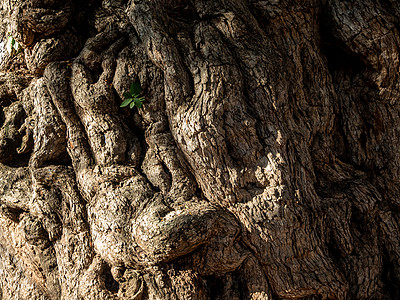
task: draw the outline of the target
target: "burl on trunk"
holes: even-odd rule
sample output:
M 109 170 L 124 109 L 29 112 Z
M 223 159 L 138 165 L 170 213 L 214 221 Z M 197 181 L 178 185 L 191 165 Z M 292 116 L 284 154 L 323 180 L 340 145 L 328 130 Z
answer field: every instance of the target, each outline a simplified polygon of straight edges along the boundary
M 0 299 L 391 299 L 400 299 L 400 71 L 400 5 L 397 0 L 213 0 L 102 0 L 77 1 L 73 0 L 0 0 L 0 128 Z M 140 85 L 143 108 L 120 107 L 132 83 Z M 19 44 L 11 51 L 7 41 Z

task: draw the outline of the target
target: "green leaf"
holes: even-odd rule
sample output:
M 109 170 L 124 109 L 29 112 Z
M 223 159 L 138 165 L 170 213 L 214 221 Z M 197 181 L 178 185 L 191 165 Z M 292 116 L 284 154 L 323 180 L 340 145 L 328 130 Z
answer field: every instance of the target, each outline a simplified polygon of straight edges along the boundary
M 134 108 L 136 104 L 135 101 L 132 101 L 130 104 L 130 108 L 133 109 Z
M 141 89 L 140 82 L 134 82 L 136 83 L 131 83 L 130 87 L 130 91 L 131 95 L 136 96 L 137 96 L 141 93 Z
M 143 104 L 142 105 L 142 100 L 138 99 L 140 98 L 135 98 L 134 101 L 136 107 L 141 108 Z
M 125 107 L 129 105 L 134 99 L 130 98 L 129 98 L 125 100 L 124 100 L 120 106 L 121 107 Z
M 6 48 L 9 54 L 11 55 L 13 51 L 13 47 L 15 43 L 15 41 L 13 37 L 11 36 L 9 36 L 7 42 Z
M 125 92 L 123 95 L 126 99 L 133 97 L 132 96 L 129 92 Z

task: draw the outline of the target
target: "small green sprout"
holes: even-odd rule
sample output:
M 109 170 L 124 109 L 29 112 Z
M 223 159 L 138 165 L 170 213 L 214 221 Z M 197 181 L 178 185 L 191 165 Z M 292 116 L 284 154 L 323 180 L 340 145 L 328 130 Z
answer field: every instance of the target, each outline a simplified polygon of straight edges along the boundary
M 131 83 L 130 87 L 130 91 L 123 94 L 125 98 L 125 99 L 120 106 L 121 107 L 125 107 L 129 105 L 131 109 L 135 107 L 136 106 L 137 108 L 141 108 L 143 104 L 142 102 L 145 100 L 144 97 L 139 97 L 139 96 L 141 92 L 141 87 L 139 82 L 134 82 L 136 83 Z
M 10 35 L 9 34 L 7 41 L 6 48 L 8 52 L 11 56 L 15 55 L 21 52 L 22 52 L 22 48 L 20 44 Z

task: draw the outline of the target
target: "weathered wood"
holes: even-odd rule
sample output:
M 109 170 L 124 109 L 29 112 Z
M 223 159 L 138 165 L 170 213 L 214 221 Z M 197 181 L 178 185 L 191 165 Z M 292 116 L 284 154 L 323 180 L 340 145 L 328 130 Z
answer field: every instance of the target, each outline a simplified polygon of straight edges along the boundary
M 400 241 L 399 230 L 400 132 L 399 95 L 400 5 L 394 0 L 331 0 L 279 1 L 235 0 L 67 1 L 45 0 L 40 1 L 0 0 L 0 49 L 0 299 L 400 299 Z M 145 100 L 143 109 L 119 108 L 132 82 L 140 82 Z M 23 52 L 11 55 L 5 51 L 5 43 L 10 34 L 23 48 Z

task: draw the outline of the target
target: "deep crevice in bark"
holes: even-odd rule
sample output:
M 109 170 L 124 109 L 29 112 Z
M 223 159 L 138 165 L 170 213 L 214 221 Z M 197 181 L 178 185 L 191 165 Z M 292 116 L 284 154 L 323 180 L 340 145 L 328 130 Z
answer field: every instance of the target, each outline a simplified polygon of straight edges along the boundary
M 382 9 L 380 1 L 307 1 L 278 3 L 265 1 L 106 1 L 53 1 L 29 2 L 38 9 L 21 10 L 28 4 L 17 0 L 11 4 L 3 0 L 0 15 L 8 27 L 0 26 L 0 39 L 6 39 L 8 29 L 25 51 L 13 57 L 0 51 L 0 101 L 2 116 L 0 135 L 0 255 L 11 259 L 0 261 L 1 292 L 4 298 L 95 299 L 395 299 L 400 293 L 398 289 L 400 263 L 398 241 L 399 212 L 398 121 L 399 17 L 393 0 Z M 140 80 L 146 100 L 142 109 L 131 111 L 119 107 L 130 84 Z M 24 79 L 20 82 L 13 77 L 22 75 Z M 19 283 L 30 288 L 17 289 Z

